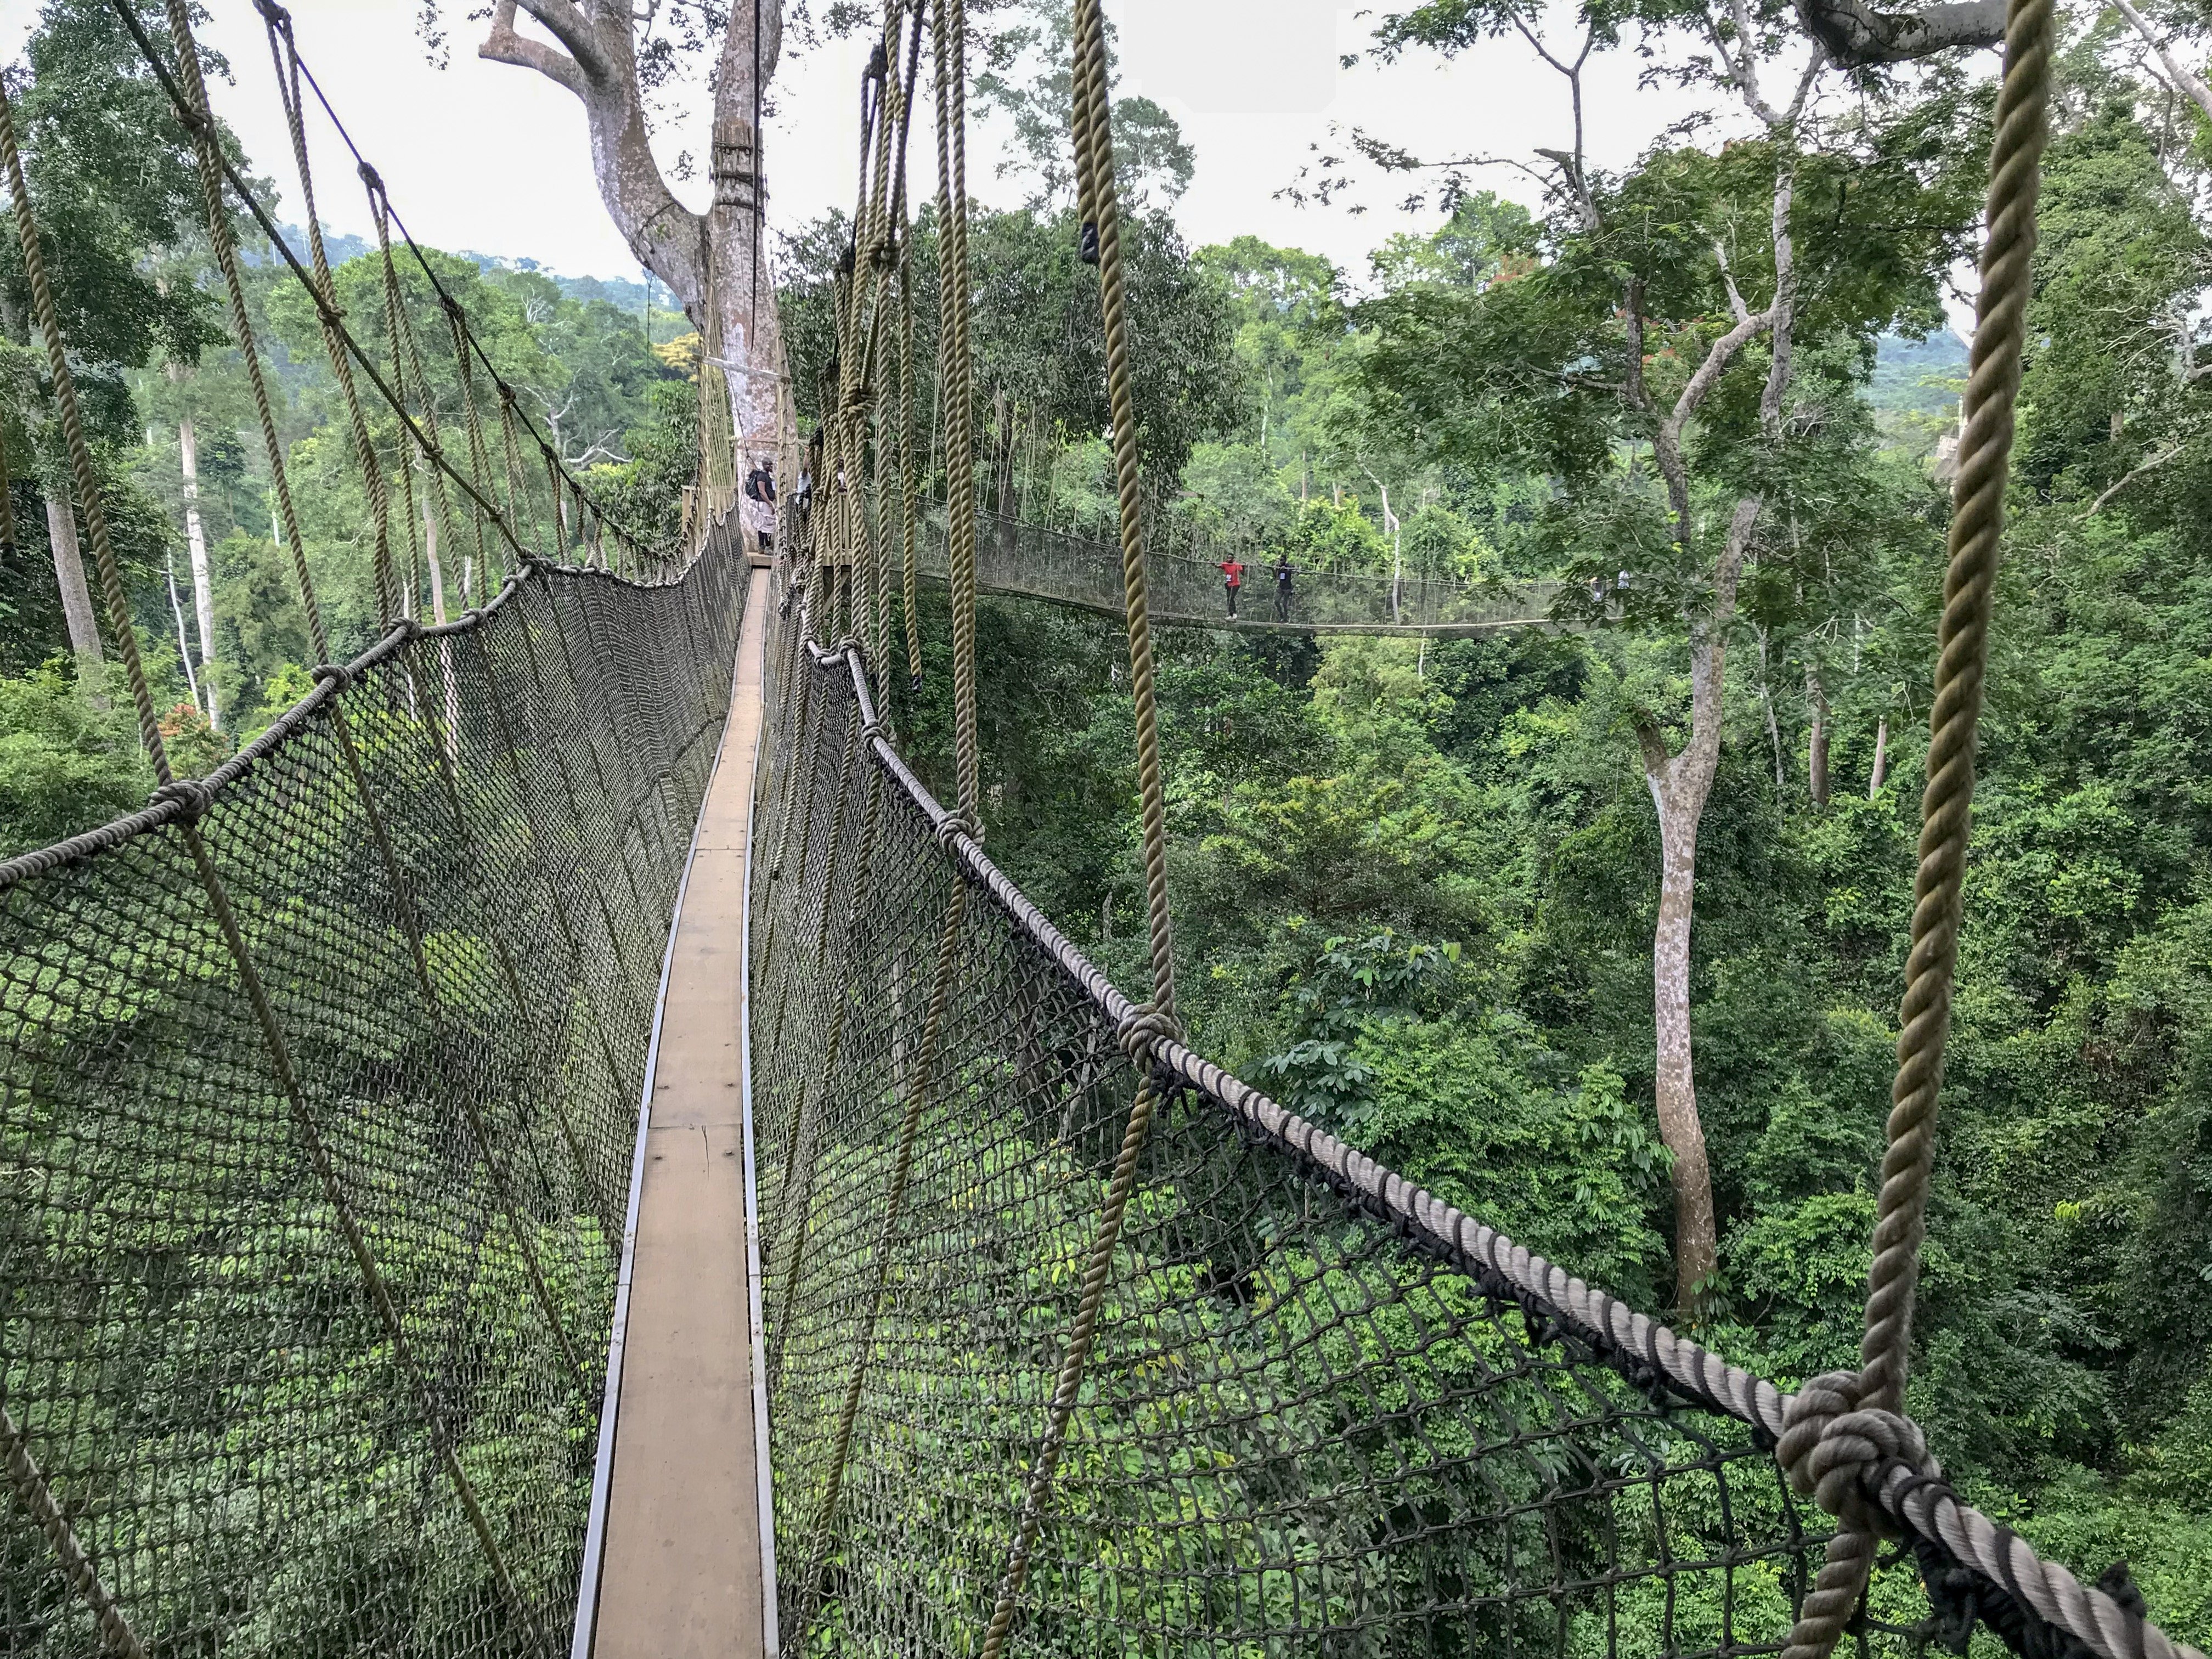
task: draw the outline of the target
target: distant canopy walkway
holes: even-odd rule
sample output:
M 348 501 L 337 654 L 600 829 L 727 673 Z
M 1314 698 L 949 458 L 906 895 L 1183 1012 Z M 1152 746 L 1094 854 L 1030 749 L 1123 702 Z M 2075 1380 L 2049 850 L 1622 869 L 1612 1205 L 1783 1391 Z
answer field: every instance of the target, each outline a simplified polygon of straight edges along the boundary
M 964 515 L 950 526 L 953 799 L 924 788 L 887 722 L 881 684 L 919 607 L 896 602 L 920 529 L 909 446 L 866 443 L 860 342 L 896 336 L 889 149 L 903 130 L 925 27 L 955 67 L 939 92 L 956 131 L 960 0 L 896 1 L 872 72 L 863 174 L 872 228 L 839 293 L 842 401 L 823 440 L 878 501 L 897 500 L 895 538 L 858 489 L 793 522 L 763 604 L 727 501 L 728 443 L 710 440 L 688 538 L 672 549 L 617 527 L 518 412 L 456 307 L 463 442 L 442 442 L 404 319 L 346 318 L 310 208 L 310 271 L 354 445 L 383 627 L 349 661 L 333 662 L 272 417 L 261 414 L 275 495 L 316 653 L 316 689 L 204 779 L 172 774 L 0 90 L 0 149 L 71 471 L 148 757 L 162 782 L 141 811 L 0 865 L 0 1651 L 441 1659 L 673 1651 L 638 1626 L 673 1605 L 693 1652 L 1092 1658 L 1396 1655 L 1820 1658 L 1847 1636 L 1863 1650 L 1964 1651 L 1978 1630 L 2027 1659 L 2203 1659 L 2149 1623 L 2123 1572 L 2083 1585 L 1960 1499 L 1895 1401 L 1863 1393 L 1863 1373 L 1778 1389 L 1421 1191 L 1196 1053 L 1177 1017 L 1146 558 L 1123 550 L 1152 985 L 1140 1002 L 1107 981 L 983 853 L 975 605 L 986 556 Z M 687 1297 L 728 1331 L 754 1307 L 769 1452 L 758 1559 L 728 1539 L 681 1540 L 712 1565 L 650 1595 L 604 1595 L 610 1482 L 632 1478 L 616 1401 L 648 1407 L 662 1455 L 633 1498 L 691 1473 L 682 1452 L 745 1431 L 652 1369 L 622 1373 L 633 1274 L 653 1258 L 660 1336 L 684 1330 Z M 1995 510 L 1962 510 L 1939 672 L 1923 913 L 1954 917 Z M 690 1255 L 638 1251 L 663 1042 L 720 1057 L 683 1079 L 743 1132 L 712 1154 L 744 1227 Z M 766 653 L 759 789 L 731 813 L 693 967 L 736 1012 L 672 1034 L 667 944 L 716 772 L 739 635 Z M 1076 154 L 1101 267 L 1120 477 L 1136 477 L 1099 0 L 1078 0 Z M 224 210 L 259 210 L 217 146 L 187 7 L 171 0 L 172 50 L 138 35 L 194 137 L 240 352 L 261 403 L 267 389 Z M 423 628 L 404 603 L 418 473 L 502 578 L 489 605 Z M 947 331 L 948 471 L 971 476 L 967 350 L 957 307 Z M 948 160 L 941 222 L 950 294 L 965 291 L 965 183 Z M 646 1500 L 621 1559 L 679 1559 Z M 273 6 L 264 14 L 295 118 L 302 70 Z M 1917 947 L 1907 1060 L 1934 1021 Z M 1925 1160 L 1893 1146 L 1884 1215 Z M 1985 441 L 1960 477 L 2003 479 Z
M 1256 554 L 1249 556 L 1233 619 L 1228 613 L 1224 576 L 1218 563 L 1187 546 L 1172 552 L 1151 551 L 1148 556 L 1152 619 L 1162 624 L 1319 633 L 1468 635 L 1553 623 L 1550 610 L 1563 585 L 1551 581 L 1475 583 L 1431 578 L 1320 570 L 1296 563 L 1287 586 L 1279 583 L 1273 562 Z M 1071 605 L 1119 620 L 1126 615 L 1119 542 L 978 509 L 975 553 L 977 585 L 981 590 Z M 922 574 L 942 582 L 949 574 L 949 527 L 942 508 L 932 514 L 919 567 Z

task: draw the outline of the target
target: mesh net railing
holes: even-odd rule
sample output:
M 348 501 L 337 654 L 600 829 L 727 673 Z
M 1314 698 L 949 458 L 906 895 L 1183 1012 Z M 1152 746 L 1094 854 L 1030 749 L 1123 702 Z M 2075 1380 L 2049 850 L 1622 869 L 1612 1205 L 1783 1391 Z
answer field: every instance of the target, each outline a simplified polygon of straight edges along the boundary
M 1778 1650 L 1832 1525 L 1781 1480 L 1760 1412 L 1778 1421 L 1779 1395 L 1740 1371 L 1692 1399 L 1644 1352 L 1656 1338 L 1612 1340 L 1529 1288 L 1553 1269 L 1401 1184 L 1188 1052 L 1175 1047 L 1171 1091 L 1147 1145 L 1103 1302 L 1097 1338 L 1008 1651 L 1042 1655 L 1740 1655 Z M 753 1036 L 780 1609 L 786 1653 L 974 1655 L 998 1596 L 1136 1079 L 1116 1035 L 1131 1008 L 964 839 L 881 738 L 851 659 L 799 641 L 797 606 L 770 647 L 772 707 L 754 885 Z M 1881 1575 L 1869 1616 L 1917 1643 L 1928 1607 L 1908 1567 Z
M 1273 563 L 1255 554 L 1247 557 L 1235 623 L 1343 631 L 1477 632 L 1548 621 L 1560 585 L 1555 581 L 1467 583 L 1407 574 L 1395 585 L 1389 574 L 1323 571 L 1297 565 L 1286 588 L 1279 585 Z M 1120 546 L 1113 540 L 983 511 L 977 515 L 977 585 L 986 590 L 1069 604 L 1117 618 L 1124 613 Z M 1224 573 L 1193 544 L 1153 553 L 1148 561 L 1152 617 L 1158 622 L 1188 625 L 1230 626 Z M 916 544 L 920 574 L 942 580 L 947 569 L 945 516 L 940 507 Z
M 0 1654 L 497 1655 L 566 1652 L 578 1586 L 644 1056 L 670 911 L 726 709 L 747 573 L 732 522 L 679 582 L 638 586 L 603 573 L 530 566 L 483 612 L 452 627 L 391 634 L 206 781 L 105 829 L 0 866 L 0 1457 L 14 1496 L 0 1508 Z M 288 1057 L 281 1062 L 190 848 L 187 817 L 215 867 Z M 337 740 L 340 721 L 359 754 L 362 789 Z

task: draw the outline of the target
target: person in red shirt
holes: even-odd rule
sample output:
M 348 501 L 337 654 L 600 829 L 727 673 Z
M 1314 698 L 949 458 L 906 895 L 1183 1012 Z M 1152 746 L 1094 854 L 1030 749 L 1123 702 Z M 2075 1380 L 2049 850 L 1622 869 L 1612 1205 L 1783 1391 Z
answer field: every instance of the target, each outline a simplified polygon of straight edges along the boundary
M 1242 584 L 1245 566 L 1233 557 L 1227 561 L 1217 562 L 1218 567 L 1224 574 L 1229 619 L 1236 620 L 1237 595 Z

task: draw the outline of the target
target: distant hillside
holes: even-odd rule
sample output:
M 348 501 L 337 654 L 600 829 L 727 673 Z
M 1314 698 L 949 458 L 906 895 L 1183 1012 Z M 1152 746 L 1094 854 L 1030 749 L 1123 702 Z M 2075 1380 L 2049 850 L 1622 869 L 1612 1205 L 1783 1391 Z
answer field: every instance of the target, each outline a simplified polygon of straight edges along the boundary
M 1946 328 L 1917 341 L 1899 334 L 1886 334 L 1878 340 L 1875 364 L 1868 391 L 1868 400 L 1875 410 L 1887 414 L 1946 415 L 1954 412 L 1966 371 L 1966 346 Z
M 628 312 L 642 313 L 648 298 L 647 283 L 624 277 L 569 276 L 550 270 L 530 258 L 509 258 L 464 250 L 458 256 L 473 261 L 483 270 L 507 269 L 540 272 L 552 281 L 565 295 L 586 301 L 602 300 Z M 374 252 L 374 245 L 361 236 L 335 231 L 325 225 L 323 231 L 326 255 L 334 265 Z M 656 313 L 677 310 L 672 293 L 656 278 L 649 278 L 651 303 Z M 306 234 L 301 227 L 287 224 L 280 228 L 287 243 L 303 263 L 308 257 Z M 245 254 L 248 263 L 256 262 L 250 250 Z M 659 332 L 660 318 L 655 314 L 656 333 Z

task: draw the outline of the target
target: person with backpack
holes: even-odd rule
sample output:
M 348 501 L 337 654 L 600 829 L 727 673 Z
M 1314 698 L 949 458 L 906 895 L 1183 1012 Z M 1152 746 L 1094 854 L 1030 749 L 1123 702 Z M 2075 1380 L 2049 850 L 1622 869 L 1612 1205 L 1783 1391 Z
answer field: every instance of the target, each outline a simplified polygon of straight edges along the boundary
M 1279 554 L 1273 570 L 1275 580 L 1275 616 L 1279 623 L 1291 621 L 1293 570 L 1286 554 Z
M 755 531 L 762 553 L 772 553 L 776 513 L 776 495 L 772 459 L 757 463 L 745 477 L 742 490 L 746 501 L 744 511 L 746 521 Z

